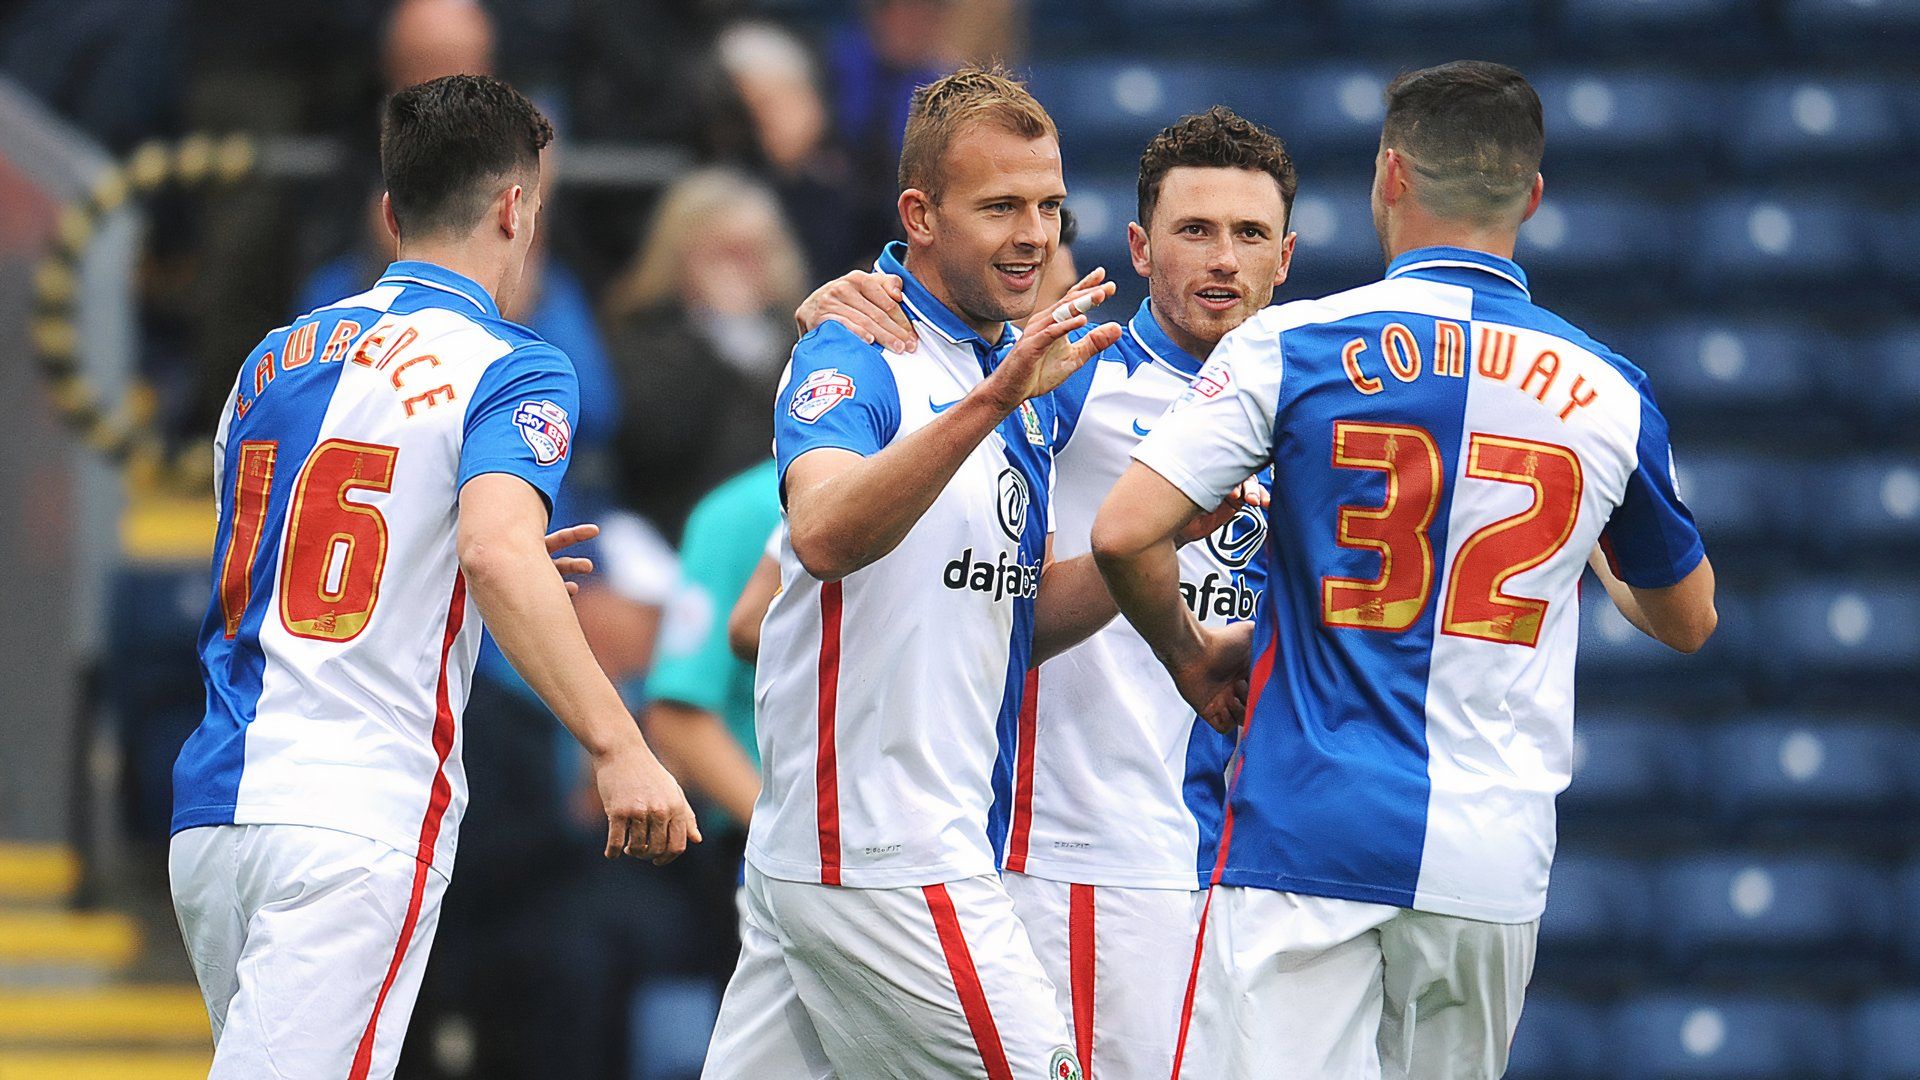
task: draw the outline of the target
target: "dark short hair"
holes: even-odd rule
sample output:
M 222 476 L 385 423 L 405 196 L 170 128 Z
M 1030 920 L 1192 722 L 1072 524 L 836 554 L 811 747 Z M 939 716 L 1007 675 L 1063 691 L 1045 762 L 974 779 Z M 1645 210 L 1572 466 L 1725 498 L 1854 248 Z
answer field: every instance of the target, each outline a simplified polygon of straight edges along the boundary
M 1137 189 L 1139 222 L 1147 226 L 1167 173 L 1177 167 L 1240 168 L 1265 172 L 1276 181 L 1284 198 L 1283 232 L 1290 215 L 1297 188 L 1297 173 L 1283 141 L 1269 130 L 1242 117 L 1223 106 L 1215 106 L 1202 113 L 1184 117 L 1152 138 L 1141 157 Z
M 383 112 L 380 149 L 383 175 L 395 217 L 404 235 L 471 230 L 505 178 L 537 171 L 539 154 L 554 137 L 550 123 L 526 97 L 503 81 L 487 76 L 462 74 L 442 77 L 403 89 L 388 99 Z
M 1059 213 L 1060 229 L 1058 247 L 1063 248 L 1069 248 L 1078 240 L 1078 224 L 1077 219 L 1069 207 L 1062 206 Z
M 1431 181 L 1422 200 L 1435 214 L 1472 220 L 1500 217 L 1528 195 L 1539 170 L 1544 144 L 1542 109 L 1538 95 L 1518 70 L 1486 61 L 1458 61 L 1400 75 L 1385 90 L 1387 109 L 1382 136 L 1383 144 L 1408 156 L 1412 168 Z

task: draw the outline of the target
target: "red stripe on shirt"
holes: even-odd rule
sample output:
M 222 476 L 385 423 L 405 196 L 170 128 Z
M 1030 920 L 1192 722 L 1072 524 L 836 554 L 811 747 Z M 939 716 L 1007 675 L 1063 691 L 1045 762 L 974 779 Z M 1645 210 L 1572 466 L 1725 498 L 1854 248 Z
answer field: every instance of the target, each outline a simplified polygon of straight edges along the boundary
M 365 1080 L 370 1071 L 380 1015 L 406 955 L 423 905 L 424 893 L 444 816 L 451 799 L 451 789 L 444 766 L 454 744 L 456 717 L 451 705 L 448 671 L 451 650 L 463 625 L 467 591 L 463 574 L 456 573 L 443 640 L 437 686 L 433 745 L 437 761 L 418 841 L 417 862 L 412 881 L 410 898 L 391 961 L 353 1059 L 348 1080 Z
M 1095 938 L 1095 898 L 1093 885 L 1071 884 L 1068 927 L 1069 949 L 1070 991 L 1077 1052 L 1084 1076 L 1091 1078 L 1093 1074 L 1096 951 Z
M 943 883 L 922 887 L 967 1022 L 989 1080 L 1014 1080 L 982 986 L 965 941 L 951 898 Z
M 816 768 L 817 818 L 822 884 L 835 885 L 841 884 L 841 852 L 836 743 L 836 713 L 841 641 L 842 603 L 842 582 L 834 581 L 822 584 L 820 592 L 821 616 L 821 640 L 818 670 L 818 722 Z
M 1024 684 L 1022 707 L 1019 713 L 1016 758 L 1017 773 L 1014 800 L 1013 819 L 1006 866 L 1011 871 L 1024 873 L 1026 869 L 1032 818 L 1034 761 L 1037 733 L 1038 668 L 1030 668 L 1027 673 Z
M 1210 877 L 1210 884 L 1218 884 L 1228 859 L 1234 823 L 1233 794 L 1245 764 L 1245 752 L 1258 701 L 1271 675 L 1275 661 L 1277 636 L 1254 662 L 1250 678 L 1250 688 L 1233 769 L 1226 794 L 1222 831 L 1215 864 Z
M 1179 1080 L 1195 1001 L 1198 975 L 1203 953 L 1207 922 L 1213 893 L 1210 889 L 1201 914 L 1188 983 L 1185 992 L 1179 1024 L 1175 1055 L 1170 1080 Z

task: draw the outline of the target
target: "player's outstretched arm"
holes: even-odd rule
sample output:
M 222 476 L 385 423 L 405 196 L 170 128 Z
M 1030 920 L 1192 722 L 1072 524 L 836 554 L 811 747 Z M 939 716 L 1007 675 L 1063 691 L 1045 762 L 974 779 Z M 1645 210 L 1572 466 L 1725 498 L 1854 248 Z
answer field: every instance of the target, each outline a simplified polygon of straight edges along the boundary
M 802 337 L 827 321 L 838 322 L 868 344 L 878 343 L 896 353 L 916 351 L 918 342 L 917 335 L 902 306 L 905 294 L 902 280 L 894 275 L 863 271 L 853 271 L 822 285 L 806 298 L 795 312 L 796 329 Z
M 468 481 L 460 491 L 458 552 L 462 573 L 487 626 L 509 660 L 590 754 L 596 785 L 610 822 L 606 854 L 610 859 L 622 853 L 664 864 L 702 838 L 682 789 L 649 751 L 640 729 L 591 654 L 543 538 L 547 510 L 539 492 L 517 476 L 487 472 Z
M 1216 632 L 1202 627 L 1180 597 L 1176 540 L 1204 510 L 1151 468 L 1135 461 L 1121 477 L 1099 511 L 1092 532 L 1093 554 L 1117 605 L 1155 652 L 1188 702 L 1216 729 L 1230 732 L 1244 714 L 1244 688 L 1251 642 L 1251 623 L 1238 623 Z
M 759 773 L 717 713 L 684 702 L 663 698 L 650 703 L 645 713 L 643 728 L 664 765 L 678 778 L 740 823 L 749 822 L 760 787 Z
M 1588 562 L 1621 614 L 1637 629 L 1682 653 L 1692 653 L 1701 649 L 1717 628 L 1718 617 L 1715 605 L 1715 578 L 1710 562 L 1703 556 L 1697 567 L 1678 583 L 1665 588 L 1643 589 L 1629 586 L 1614 575 L 1602 549 L 1596 547 Z
M 1028 399 L 1050 392 L 1093 356 L 1118 340 L 1120 326 L 1107 323 L 1074 342 L 1067 335 L 1088 323 L 1084 313 L 1056 321 L 1052 308 L 1030 318 L 1020 341 L 992 373 L 930 423 L 866 458 L 850 450 L 824 447 L 804 452 L 788 466 L 785 481 L 791 546 L 808 573 L 820 580 L 837 580 L 881 558 L 895 548 L 936 499 L 970 453 L 1004 419 Z M 1114 294 L 1110 283 L 1077 288 L 1061 303 L 1084 303 L 1083 312 Z

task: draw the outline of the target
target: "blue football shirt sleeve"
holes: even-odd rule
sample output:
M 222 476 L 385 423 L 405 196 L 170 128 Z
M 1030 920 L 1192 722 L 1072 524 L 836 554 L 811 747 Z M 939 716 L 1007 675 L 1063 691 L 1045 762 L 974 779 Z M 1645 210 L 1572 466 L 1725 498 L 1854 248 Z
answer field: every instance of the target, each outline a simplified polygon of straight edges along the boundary
M 901 420 L 899 393 L 891 371 L 879 349 L 864 342 L 838 323 L 828 322 L 810 332 L 795 346 L 789 370 L 775 401 L 775 456 L 783 493 L 785 473 L 794 460 L 812 450 L 835 447 L 868 457 L 888 445 L 898 432 Z
M 1602 534 L 1602 546 L 1615 576 L 1635 588 L 1663 588 L 1676 584 L 1694 570 L 1705 556 L 1704 543 L 1692 516 L 1680 498 L 1673 471 L 1673 459 L 1666 420 L 1642 386 L 1642 419 L 1637 447 L 1638 465 L 1628 480 L 1621 503 L 1615 509 Z
M 541 493 L 551 510 L 569 462 L 579 408 L 579 386 L 572 364 L 559 350 L 542 343 L 523 347 L 494 362 L 481 376 L 466 416 L 458 482 L 462 486 L 475 477 L 487 473 L 506 473 L 523 479 Z

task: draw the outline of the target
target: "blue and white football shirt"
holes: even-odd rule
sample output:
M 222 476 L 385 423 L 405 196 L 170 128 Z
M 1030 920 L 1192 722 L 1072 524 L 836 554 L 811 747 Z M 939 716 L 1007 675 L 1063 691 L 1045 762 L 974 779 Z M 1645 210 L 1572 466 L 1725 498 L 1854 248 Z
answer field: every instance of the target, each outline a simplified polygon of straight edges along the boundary
M 270 334 L 248 356 L 214 440 L 219 528 L 213 563 L 215 594 L 200 635 L 199 654 L 207 689 L 207 714 L 176 760 L 173 831 L 214 824 L 294 824 L 336 829 L 379 840 L 449 873 L 467 793 L 460 757 L 460 723 L 482 630 L 459 570 L 456 548 L 458 492 L 474 476 L 498 472 L 525 479 L 551 503 L 566 469 L 578 407 L 576 378 L 567 357 L 529 331 L 503 319 L 491 297 L 472 280 L 428 262 L 395 262 L 369 291 L 321 308 Z
M 747 860 L 768 877 L 862 887 L 925 885 L 994 872 L 1010 819 L 1015 732 L 1031 651 L 1033 619 L 1049 521 L 1051 403 L 1043 398 L 1025 403 L 970 453 L 952 479 L 893 552 L 835 582 L 809 576 L 781 533 L 782 586 L 764 621 L 756 678 L 756 721 L 764 782 L 749 831 Z M 987 376 L 1015 343 L 1011 327 L 991 346 L 937 300 L 901 263 L 904 245 L 895 244 L 879 259 L 878 271 L 901 276 L 920 349 L 902 355 L 863 342 L 837 323 L 825 323 L 798 342 L 776 401 L 775 450 L 782 488 L 791 462 L 816 448 L 841 448 L 867 457 L 923 427 Z
M 1012 871 L 1081 884 L 1192 890 L 1203 885 L 1217 847 L 1231 740 L 1197 718 L 1138 632 L 1125 619 L 1115 619 L 1083 642 L 1039 667 L 1033 699 L 1020 727 L 1013 825 L 1003 866 Z M 1198 375 L 1203 363 L 1170 340 L 1145 301 L 1114 345 L 1089 361 L 1055 392 L 1054 558 L 1061 560 L 1088 553 L 1093 520 L 1140 440 Z M 1180 550 L 1181 590 L 1202 624 L 1216 626 L 1251 619 L 1265 586 L 1265 566 L 1258 557 L 1267 529 L 1263 511 L 1247 507 L 1213 534 Z
M 1214 880 L 1502 922 L 1529 922 L 1541 913 L 1555 839 L 1555 796 L 1569 782 L 1579 576 L 1597 542 L 1605 545 L 1622 580 L 1641 588 L 1677 584 L 1705 556 L 1699 534 L 1673 487 L 1667 426 L 1639 369 L 1531 300 L 1522 270 L 1510 260 L 1459 248 L 1425 248 L 1396 258 L 1382 283 L 1266 310 L 1225 338 L 1193 386 L 1134 454 L 1200 504 L 1211 505 L 1246 476 L 1271 463 L 1275 479 L 1266 552 L 1270 586 L 1257 614 L 1251 692 Z

